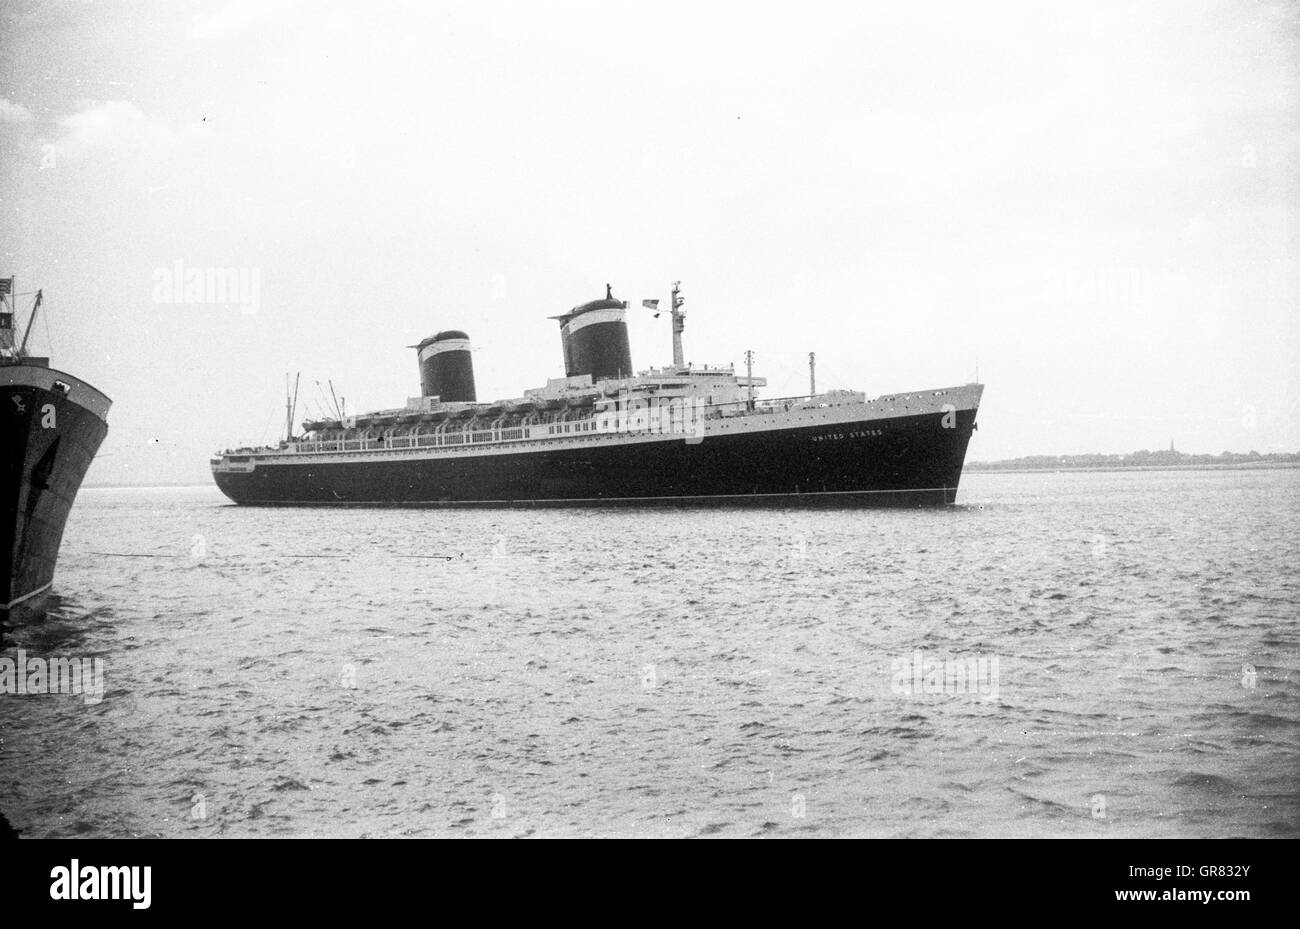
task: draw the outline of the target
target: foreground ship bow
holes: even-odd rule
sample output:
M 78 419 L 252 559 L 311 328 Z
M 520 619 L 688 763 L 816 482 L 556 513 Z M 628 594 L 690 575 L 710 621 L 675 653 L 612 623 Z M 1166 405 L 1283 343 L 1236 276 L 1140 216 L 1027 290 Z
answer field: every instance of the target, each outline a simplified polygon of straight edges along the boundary
M 31 357 L 25 352 L 26 336 L 18 344 L 13 308 L 13 281 L 0 278 L 0 357 L 0 493 L 3 497 L 0 533 L 0 612 L 33 602 L 51 587 L 64 526 L 80 484 L 107 431 L 106 416 L 112 401 L 98 390 L 74 376 L 49 368 L 48 359 Z M 41 302 L 39 292 L 26 328 L 28 334 Z
M 627 305 L 608 295 L 558 317 L 567 375 L 513 400 L 476 403 L 468 336 L 462 331 L 443 332 L 419 344 L 423 395 L 402 409 L 305 423 L 305 435 L 288 437 L 276 447 L 227 451 L 212 461 L 213 476 L 223 493 L 240 504 L 624 505 L 628 504 L 941 505 L 954 503 L 983 388 L 976 383 L 868 399 L 848 390 L 761 401 L 753 394 L 765 381 L 726 369 L 681 364 L 682 310 L 677 290 L 672 298 L 674 365 L 632 375 L 625 316 Z

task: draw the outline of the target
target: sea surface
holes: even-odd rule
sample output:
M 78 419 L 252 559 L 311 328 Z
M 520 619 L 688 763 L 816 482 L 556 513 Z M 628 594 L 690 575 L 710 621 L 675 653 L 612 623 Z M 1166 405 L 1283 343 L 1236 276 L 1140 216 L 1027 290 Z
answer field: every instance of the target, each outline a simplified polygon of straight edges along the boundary
M 967 473 L 955 508 L 944 510 L 504 510 L 235 508 L 212 487 L 82 490 L 67 528 L 49 617 L 9 627 L 0 657 L 102 659 L 104 694 L 0 694 L 0 810 L 24 836 L 864 836 L 1297 837 L 1300 821 L 1300 469 L 1086 473 Z

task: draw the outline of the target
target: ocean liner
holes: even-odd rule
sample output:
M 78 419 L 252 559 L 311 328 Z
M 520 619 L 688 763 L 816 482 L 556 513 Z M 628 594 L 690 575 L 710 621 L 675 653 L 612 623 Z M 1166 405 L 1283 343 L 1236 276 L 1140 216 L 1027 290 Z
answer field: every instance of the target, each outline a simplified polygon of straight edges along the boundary
M 730 367 L 685 364 L 682 344 L 685 316 L 680 287 L 674 284 L 670 305 L 673 360 L 671 366 L 634 372 L 628 339 L 627 302 L 616 299 L 607 284 L 606 295 L 558 315 L 565 375 L 511 400 L 477 401 L 469 336 L 461 330 L 445 330 L 415 345 L 422 392 L 403 407 L 349 417 L 337 404 L 331 417 L 304 422 L 302 434 L 294 435 L 294 402 L 288 403 L 286 438 L 274 446 L 225 450 L 210 461 L 216 484 L 233 502 L 254 505 L 443 505 L 447 506 L 725 504 L 925 506 L 954 503 L 983 388 L 977 383 L 867 398 L 863 393 L 841 390 L 817 393 L 811 365 L 809 394 L 761 400 L 756 393 L 766 380 L 752 375 L 752 355 L 743 376 Z M 644 300 L 642 305 L 658 315 L 658 300 Z
M 49 358 L 29 356 L 26 348 L 32 325 L 41 309 L 42 293 L 37 291 L 22 339 L 17 338 L 14 278 L 0 278 L 0 492 L 3 496 L 3 526 L 0 532 L 0 613 L 35 604 L 51 586 L 66 520 L 85 474 L 107 431 L 106 416 L 112 401 L 85 381 L 49 367 Z

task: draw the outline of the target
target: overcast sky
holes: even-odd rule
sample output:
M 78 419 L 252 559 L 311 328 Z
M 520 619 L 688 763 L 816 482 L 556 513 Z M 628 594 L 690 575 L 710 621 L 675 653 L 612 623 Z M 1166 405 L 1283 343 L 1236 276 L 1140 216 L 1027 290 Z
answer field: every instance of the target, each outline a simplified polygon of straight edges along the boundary
M 1197 452 L 1300 449 L 1300 332 L 1296 254 L 1300 28 L 1295 4 L 1261 2 L 872 4 L 218 2 L 3 4 L 0 25 L 0 272 L 47 296 L 33 346 L 113 397 L 109 434 L 88 482 L 203 481 L 214 449 L 274 439 L 283 422 L 284 372 L 302 372 L 304 411 L 318 409 L 316 382 L 331 378 L 351 410 L 400 406 L 419 389 L 413 343 L 443 328 L 467 329 L 474 343 L 479 399 L 512 397 L 563 373 L 556 314 L 613 289 L 634 307 L 684 281 L 687 360 L 741 366 L 749 348 L 774 397 L 807 390 L 807 351 L 817 351 L 819 385 L 886 393 L 967 383 L 978 373 L 987 386 L 970 459 L 1168 447 Z M 159 288 L 181 268 L 239 268 L 251 292 L 231 305 L 170 301 Z M 636 309 L 630 329 L 637 367 L 671 360 L 669 321 Z

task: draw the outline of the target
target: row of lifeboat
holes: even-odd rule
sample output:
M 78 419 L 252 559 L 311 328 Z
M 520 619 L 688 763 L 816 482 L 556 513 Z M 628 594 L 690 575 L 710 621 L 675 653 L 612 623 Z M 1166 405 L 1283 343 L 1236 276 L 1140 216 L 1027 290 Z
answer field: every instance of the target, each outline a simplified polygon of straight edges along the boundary
M 446 410 L 380 415 L 360 415 L 346 427 L 337 419 L 304 421 L 304 431 L 317 433 L 340 431 L 351 428 L 366 429 L 378 426 L 391 427 L 406 427 L 420 425 L 433 425 L 445 422 L 466 421 L 475 418 L 492 421 L 504 416 L 521 418 L 534 414 L 552 415 L 575 410 L 591 410 L 597 398 L 589 395 L 580 397 L 469 406 Z

